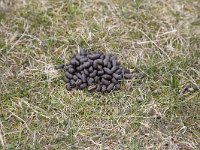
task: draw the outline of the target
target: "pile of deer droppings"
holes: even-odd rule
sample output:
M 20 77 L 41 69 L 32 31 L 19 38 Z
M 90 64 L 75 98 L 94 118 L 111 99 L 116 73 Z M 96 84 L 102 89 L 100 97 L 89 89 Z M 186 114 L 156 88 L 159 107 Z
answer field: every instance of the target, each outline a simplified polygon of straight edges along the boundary
M 65 73 L 64 80 L 66 83 L 66 89 L 68 90 L 72 90 L 73 88 L 82 90 L 83 89 L 88 88 L 88 91 L 105 92 L 109 92 L 114 90 L 118 90 L 120 88 L 120 84 L 119 84 L 122 80 L 123 79 L 131 79 L 132 77 L 129 70 L 123 67 L 121 67 L 119 62 L 118 62 L 116 57 L 110 54 L 105 54 L 101 52 L 87 52 L 83 49 L 81 49 L 79 53 L 75 54 L 69 62 L 68 64 L 64 64 L 57 66 L 57 69 L 64 69 Z

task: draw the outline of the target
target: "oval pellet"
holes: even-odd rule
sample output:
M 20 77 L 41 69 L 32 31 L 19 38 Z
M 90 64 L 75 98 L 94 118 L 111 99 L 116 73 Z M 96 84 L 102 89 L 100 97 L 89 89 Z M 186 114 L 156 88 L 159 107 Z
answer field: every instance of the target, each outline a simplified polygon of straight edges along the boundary
M 112 78 L 112 76 L 107 74 L 103 74 L 105 75 L 102 75 L 102 78 L 109 80 L 113 79 Z
M 71 58 L 70 64 L 74 66 L 76 65 L 76 61 L 77 61 L 74 57 L 72 60 Z
M 105 68 L 104 66 L 104 71 L 108 74 L 112 74 L 113 73 L 109 68 Z
M 97 65 L 102 65 L 103 61 L 100 59 L 98 59 L 93 62 L 93 67 L 96 68 L 99 66 Z
M 118 74 L 118 75 L 122 73 L 122 69 L 120 68 L 118 69 L 117 69 L 115 73 Z
M 95 79 L 95 83 L 98 83 L 100 78 L 99 76 L 95 76 L 94 81 Z
M 65 76 L 70 79 L 74 76 L 68 72 L 65 72 Z
M 89 62 L 85 62 L 82 66 L 84 67 L 82 68 L 87 68 L 91 66 L 91 63 Z
M 99 92 L 101 91 L 101 85 L 99 83 L 96 88 L 96 91 Z
M 86 76 L 85 74 L 82 74 L 82 79 L 81 77 L 82 81 L 82 82 L 86 82 L 87 81 Z
M 109 85 L 110 83 L 111 82 L 103 78 L 101 79 L 101 83 L 105 85 Z
M 97 53 L 95 54 L 88 55 L 88 58 L 93 59 L 91 60 L 98 59 L 100 56 L 100 54 Z
M 75 69 L 74 68 L 70 68 L 69 67 L 68 72 L 73 73 L 75 72 Z
M 111 82 L 117 84 L 118 82 L 118 80 L 114 78 L 112 78 Z
M 115 79 L 120 80 L 121 79 L 121 75 L 119 75 L 115 73 L 114 72 L 113 76 Z
M 104 59 L 103 61 L 103 65 L 106 66 L 108 65 L 109 60 L 108 59 Z
M 88 70 L 84 69 L 85 76 L 86 74 L 88 76 L 89 74 Z
M 93 78 L 89 78 L 88 82 L 87 80 L 88 85 L 92 85 L 94 81 L 94 79 Z
M 70 81 L 71 86 L 75 86 L 75 82 L 76 83 L 72 78 Z
M 112 66 L 117 66 L 117 61 L 116 60 L 112 60 Z
M 64 81 L 67 83 L 71 80 L 69 79 L 68 79 L 65 75 L 64 77 Z
M 93 66 L 89 67 L 88 71 L 91 73 L 92 71 L 93 73 L 93 67 L 91 67 Z
M 80 61 L 82 63 L 87 61 L 89 59 L 85 57 L 83 58 L 81 58 Z
M 76 81 L 78 78 L 76 75 L 73 75 L 73 79 Z
M 100 76 L 104 74 L 104 72 L 105 71 L 101 70 L 96 73 Z
M 111 69 L 112 67 L 112 65 L 110 61 L 109 61 L 107 65 L 108 66 L 106 67 Z
M 116 71 L 117 70 L 117 66 L 113 66 L 111 69 L 112 73 Z
M 92 78 L 96 76 L 97 72 L 97 70 L 95 70 L 90 74 L 90 78 L 91 76 Z
M 112 84 L 108 85 L 107 90 L 109 93 L 112 89 L 113 91 L 114 85 L 114 83 L 110 83 Z
M 87 84 L 86 83 L 82 83 L 79 87 L 79 89 L 83 89 L 87 87 Z
M 82 76 L 81 73 L 76 73 L 76 75 L 80 80 Z

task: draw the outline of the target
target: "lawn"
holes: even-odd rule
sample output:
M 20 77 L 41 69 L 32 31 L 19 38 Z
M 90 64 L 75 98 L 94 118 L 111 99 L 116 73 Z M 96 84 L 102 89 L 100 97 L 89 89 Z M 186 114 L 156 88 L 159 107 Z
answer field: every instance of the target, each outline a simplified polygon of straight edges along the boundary
M 0 149 L 18 150 L 46 149 L 50 150 L 67 149 L 77 150 L 81 149 L 94 150 L 98 149 L 105 150 L 120 149 L 143 150 L 191 150 L 200 148 L 200 90 L 189 87 L 200 86 L 200 5 L 199 0 L 15 0 L 16 2 L 3 5 L 2 0 L 0 0 L 0 22 Z M 67 91 L 63 79 L 63 72 L 53 68 L 57 65 L 63 63 L 67 63 L 70 58 L 80 47 L 92 51 L 96 50 L 115 54 L 123 65 L 131 70 L 135 75 L 132 79 L 121 84 L 121 90 L 106 94 L 92 93 L 77 90 Z

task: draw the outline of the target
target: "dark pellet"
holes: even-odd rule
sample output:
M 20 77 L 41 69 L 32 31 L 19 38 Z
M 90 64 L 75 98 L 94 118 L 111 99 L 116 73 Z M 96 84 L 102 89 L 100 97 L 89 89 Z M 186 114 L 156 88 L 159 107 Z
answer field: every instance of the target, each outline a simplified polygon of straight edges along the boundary
M 116 60 L 112 60 L 112 66 L 117 66 L 117 61 Z
M 84 67 L 82 68 L 87 68 L 91 66 L 91 63 L 89 62 L 85 62 L 82 66 Z
M 106 66 L 108 65 L 109 60 L 108 59 L 104 59 L 103 61 L 103 65 Z
M 111 62 L 109 61 L 107 65 L 107 68 L 111 68 L 112 66 Z
M 86 82 L 87 81 L 86 76 L 85 74 L 82 74 L 82 79 L 81 77 L 82 81 L 82 82 Z
M 70 62 L 70 64 L 74 66 L 75 64 L 76 66 L 76 61 L 77 61 L 74 57 Z
M 101 59 L 98 59 L 93 62 L 93 67 L 96 68 L 99 66 L 97 65 L 102 65 L 102 63 L 103 63 Z
M 112 76 L 107 74 L 103 74 L 105 75 L 102 75 L 102 78 L 109 80 L 113 79 L 112 78 Z
M 70 81 L 65 75 L 64 77 L 64 81 L 68 83 Z
M 101 75 L 105 74 L 104 73 L 103 69 L 102 71 L 98 71 L 97 74 L 101 76 Z
M 98 83 L 100 78 L 99 76 L 95 76 L 94 81 L 95 79 L 95 83 Z
M 93 67 L 91 66 L 88 70 L 90 73 L 93 72 Z
M 72 68 L 70 68 L 69 67 L 68 72 L 73 73 L 76 71 Z
M 119 81 L 114 78 L 112 78 L 111 82 L 117 84 L 118 82 Z
M 114 72 L 113 76 L 115 79 L 120 80 L 121 78 L 121 76 L 115 73 Z
M 85 57 L 83 58 L 81 58 L 80 61 L 82 63 L 87 61 L 89 59 Z
M 109 85 L 110 83 L 111 82 L 107 80 L 103 78 L 102 77 L 101 82 L 105 85 Z
M 86 83 L 82 83 L 79 87 L 81 89 L 83 89 L 87 87 L 87 84 Z
M 97 70 L 95 70 L 90 74 L 90 78 L 91 76 L 92 78 L 96 76 L 97 72 Z
M 88 70 L 84 69 L 84 71 L 85 75 L 89 75 L 89 74 Z
M 72 78 L 70 81 L 71 86 L 75 86 L 75 82 Z
M 73 75 L 73 79 L 76 80 L 79 78 L 75 75 Z
M 94 79 L 93 78 L 89 78 L 88 82 L 87 80 L 88 84 L 88 85 L 92 85 L 94 81 Z
M 104 66 L 104 71 L 108 74 L 112 74 L 113 72 L 109 69 L 105 67 Z
M 108 85 L 107 90 L 109 93 L 114 87 L 114 83 L 110 83 L 112 84 Z
M 82 76 L 80 73 L 76 73 L 76 75 L 80 80 Z
M 94 54 L 88 55 L 89 58 L 95 60 L 93 59 L 98 59 L 100 56 L 100 54 L 96 53 L 98 54 Z
M 65 76 L 70 79 L 74 76 L 68 72 L 65 72 Z
M 99 92 L 101 91 L 101 85 L 99 83 L 96 88 L 96 91 Z
M 120 73 L 121 75 L 122 69 L 120 68 L 118 69 L 117 69 L 115 73 L 119 75 Z
M 115 67 L 114 65 L 111 69 L 112 73 L 116 71 L 117 69 L 116 65 Z

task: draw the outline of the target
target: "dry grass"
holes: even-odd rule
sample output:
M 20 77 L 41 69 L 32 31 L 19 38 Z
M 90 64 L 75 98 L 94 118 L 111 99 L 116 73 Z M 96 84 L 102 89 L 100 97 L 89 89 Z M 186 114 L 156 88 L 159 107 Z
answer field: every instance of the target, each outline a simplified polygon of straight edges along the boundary
M 191 150 L 200 148 L 200 100 L 200 95 L 199 91 L 193 93 L 179 94 L 185 84 L 200 84 L 200 17 L 200 6 L 198 0 L 150 0 L 125 0 L 84 0 L 80 1 L 72 0 L 32 0 L 17 6 L 9 7 L 0 11 L 0 125 L 0 149 L 110 149 L 146 149 Z M 141 72 L 145 74 L 145 78 L 136 78 L 122 84 L 122 90 L 103 95 L 81 91 L 75 91 L 69 92 L 65 90 L 61 72 L 54 70 L 54 65 L 65 62 L 80 46 L 90 50 L 97 50 L 114 53 L 118 56 L 122 63 L 134 72 Z

